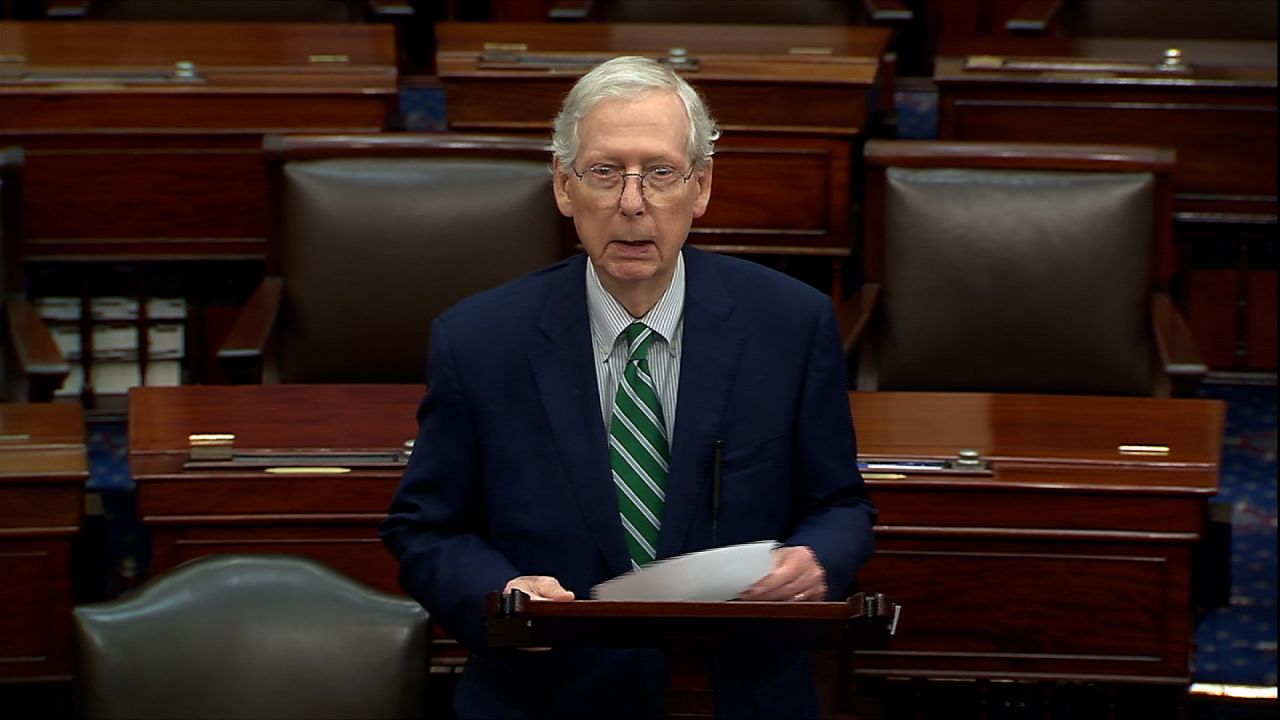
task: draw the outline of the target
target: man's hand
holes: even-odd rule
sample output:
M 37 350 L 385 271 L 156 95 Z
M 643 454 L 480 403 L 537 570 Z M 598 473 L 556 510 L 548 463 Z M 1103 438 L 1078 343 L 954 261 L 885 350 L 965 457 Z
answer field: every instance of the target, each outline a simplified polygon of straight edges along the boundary
M 564 601 L 571 601 L 575 599 L 574 593 L 564 589 L 556 578 L 548 576 L 519 576 L 507 581 L 503 591 L 504 595 L 514 589 L 518 589 L 530 596 L 531 600 Z M 519 649 L 530 652 L 545 652 L 551 649 L 547 647 L 530 647 Z
M 575 599 L 574 593 L 563 588 L 556 578 L 548 576 L 518 576 L 507 582 L 503 592 L 508 593 L 514 589 L 518 589 L 530 596 L 532 600 L 571 601 Z
M 774 569 L 738 596 L 741 601 L 790 601 L 797 602 L 808 601 L 815 602 L 825 600 L 827 589 L 825 569 L 821 566 L 811 548 L 804 546 L 778 548 L 773 554 Z

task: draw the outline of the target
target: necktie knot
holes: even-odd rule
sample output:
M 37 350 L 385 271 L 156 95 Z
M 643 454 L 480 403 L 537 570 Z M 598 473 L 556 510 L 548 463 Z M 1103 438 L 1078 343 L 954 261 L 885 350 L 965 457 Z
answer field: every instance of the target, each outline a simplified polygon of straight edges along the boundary
M 634 322 L 625 329 L 628 344 L 629 354 L 629 362 L 646 361 L 649 348 L 657 334 L 642 322 Z

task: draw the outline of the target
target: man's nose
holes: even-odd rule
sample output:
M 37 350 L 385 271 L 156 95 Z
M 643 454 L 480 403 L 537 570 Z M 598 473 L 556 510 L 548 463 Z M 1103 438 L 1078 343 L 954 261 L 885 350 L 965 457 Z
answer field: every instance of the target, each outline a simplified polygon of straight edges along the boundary
M 620 202 L 621 209 L 624 214 L 631 215 L 642 213 L 645 209 L 645 203 L 642 184 L 643 178 L 637 175 L 624 175 Z M 635 182 L 627 182 L 633 179 Z

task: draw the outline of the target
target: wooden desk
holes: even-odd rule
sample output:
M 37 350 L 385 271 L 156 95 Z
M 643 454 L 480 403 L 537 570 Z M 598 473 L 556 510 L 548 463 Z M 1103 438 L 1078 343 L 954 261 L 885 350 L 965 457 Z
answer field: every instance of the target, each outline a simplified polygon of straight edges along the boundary
M 1175 218 L 1190 270 L 1187 285 L 1189 320 L 1208 362 L 1217 370 L 1276 370 L 1276 304 L 1275 231 L 1277 220 L 1277 88 L 1276 43 L 1104 38 L 985 38 L 946 46 L 937 61 L 934 76 L 939 92 L 939 136 L 946 139 L 1158 145 L 1176 148 L 1178 164 L 1175 186 Z M 1168 46 L 1182 50 L 1182 67 L 1158 69 Z
M 850 396 L 864 460 L 943 460 L 971 448 L 992 463 L 989 471 L 867 470 L 873 498 L 882 510 L 877 527 L 878 551 L 861 576 L 861 590 L 883 592 L 904 608 L 892 651 L 860 654 L 858 672 L 896 676 L 1076 679 L 1177 683 L 1188 680 L 1191 630 L 1191 550 L 1203 531 L 1204 502 L 1216 491 L 1225 409 L 1219 401 L 922 393 L 856 393 Z M 240 450 L 397 451 L 415 432 L 414 413 L 422 391 L 416 386 L 198 386 L 133 389 L 130 396 L 130 457 L 144 523 L 154 530 L 154 573 L 189 558 L 216 552 L 291 552 L 321 560 L 375 587 L 398 592 L 396 564 L 377 539 L 376 526 L 387 510 L 401 471 L 394 463 L 357 467 L 342 475 L 270 475 L 260 466 L 188 466 L 188 434 L 195 432 L 234 432 Z M 1120 454 L 1120 444 L 1170 446 L 1169 455 Z
M 88 478 L 84 418 L 79 405 L 59 404 L 0 404 L 0 683 L 39 680 L 64 680 L 71 677 L 69 637 L 72 603 L 71 543 L 81 528 L 84 504 L 84 486 Z
M 350 24 L 127 22 L 0 22 L 0 144 L 17 144 L 25 148 L 24 205 L 27 260 L 261 258 L 265 232 L 267 196 L 261 151 L 262 135 L 277 132 L 366 132 L 384 129 L 396 92 L 395 39 L 390 26 Z
M 893 66 L 883 60 L 891 34 L 884 28 L 717 25 L 711 33 L 706 25 L 619 23 L 441 23 L 437 24 L 437 71 L 445 89 L 450 129 L 465 131 L 546 135 L 565 93 L 590 67 L 614 55 L 637 54 L 666 59 L 673 47 L 685 51 L 682 74 L 702 92 L 724 132 L 715 156 L 716 187 L 706 216 L 695 222 L 689 238 L 694 244 L 721 252 L 819 256 L 833 258 L 833 296 L 842 297 L 839 266 L 851 249 L 852 168 L 857 164 L 859 144 L 876 112 L 892 106 Z
M 949 472 L 912 469 L 870 469 L 864 474 L 881 514 L 876 527 L 877 551 L 858 579 L 864 588 L 882 592 L 904 606 L 902 619 L 890 650 L 860 652 L 855 671 L 867 675 L 967 678 L 1047 679 L 1185 684 L 1190 681 L 1192 632 L 1192 549 L 1205 533 L 1205 501 L 1216 492 L 1224 423 L 1224 403 L 1208 400 L 956 394 L 857 393 L 851 400 L 863 458 L 916 461 L 954 457 L 963 449 L 977 450 L 991 465 L 984 471 Z

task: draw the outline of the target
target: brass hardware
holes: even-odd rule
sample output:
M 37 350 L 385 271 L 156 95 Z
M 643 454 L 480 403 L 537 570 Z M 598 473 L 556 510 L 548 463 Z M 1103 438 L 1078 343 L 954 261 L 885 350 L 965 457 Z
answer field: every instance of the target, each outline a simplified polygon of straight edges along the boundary
M 829 47 L 793 47 L 788 49 L 788 53 L 794 55 L 833 55 L 833 50 Z
M 346 64 L 350 63 L 350 59 L 348 55 L 344 54 L 313 54 L 308 56 L 309 62 L 313 64 Z
M 194 460 L 231 460 L 233 455 L 235 433 L 193 433 L 188 436 L 189 450 L 189 459 Z
M 334 467 L 316 466 L 312 467 L 298 466 L 288 466 L 284 467 L 271 467 L 264 469 L 265 473 L 280 475 L 332 475 L 345 474 L 351 472 L 351 468 L 341 467 Z
M 907 478 L 906 474 L 896 473 L 863 472 L 861 475 L 864 480 L 898 480 Z
M 1183 56 L 1182 51 L 1178 48 L 1167 48 L 1164 52 L 1162 60 L 1160 64 L 1160 69 L 1181 69 L 1183 66 Z
M 174 79 L 185 80 L 189 80 L 198 78 L 195 63 L 188 61 L 180 61 L 174 63 L 174 71 L 173 75 Z
M 1170 454 L 1171 450 L 1169 446 L 1159 445 L 1147 445 L 1126 444 L 1118 446 L 1119 454 L 1128 455 L 1161 456 L 1166 456 Z
M 979 451 L 971 449 L 962 449 L 957 453 L 957 457 L 949 463 L 953 469 L 964 469 L 979 470 L 986 469 L 987 462 L 981 458 Z
M 10 434 L 0 434 L 0 442 L 27 442 L 31 440 L 31 436 L 26 433 L 12 433 Z
M 511 43 L 485 42 L 482 47 L 486 51 L 519 52 L 524 52 L 528 50 L 527 44 L 523 43 Z

